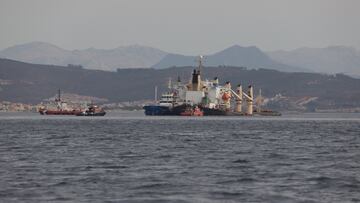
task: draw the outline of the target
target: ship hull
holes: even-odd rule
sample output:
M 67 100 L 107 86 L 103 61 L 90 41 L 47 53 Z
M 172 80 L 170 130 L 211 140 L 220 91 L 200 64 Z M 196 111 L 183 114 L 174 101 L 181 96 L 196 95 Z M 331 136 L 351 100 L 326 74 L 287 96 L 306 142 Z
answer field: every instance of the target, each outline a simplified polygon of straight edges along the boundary
M 106 112 L 100 112 L 94 113 L 82 112 L 78 114 L 75 115 L 78 116 L 105 116 Z
M 218 109 L 203 108 L 204 116 L 277 116 L 281 116 L 281 113 L 279 112 L 267 110 L 268 111 L 262 111 L 258 112 L 254 111 L 253 114 L 254 115 L 250 115 L 246 113 L 235 112 L 233 111 L 229 111 Z
M 189 106 L 190 105 L 182 105 L 171 108 L 169 107 L 154 105 L 147 105 L 149 106 L 144 106 L 145 114 L 145 115 L 150 116 L 179 116 L 184 115 L 184 113 Z M 211 108 L 201 108 L 202 112 L 203 112 L 203 116 L 281 116 L 281 113 L 274 111 L 266 111 L 256 112 L 256 111 L 251 115 L 245 113 L 241 113 L 237 112 Z
M 279 116 L 283 115 L 279 112 L 275 111 L 262 111 L 258 112 L 254 112 L 254 115 L 263 116 Z
M 227 116 L 230 112 L 228 111 L 217 109 L 206 108 L 202 108 L 202 110 L 204 114 L 204 116 Z
M 69 110 L 43 110 L 38 112 L 42 115 L 76 115 L 80 113 L 81 113 L 81 111 L 75 110 L 67 111 Z
M 160 106 L 156 105 L 147 105 L 149 106 L 144 106 L 143 108 L 145 111 L 145 115 L 150 116 L 157 116 L 170 115 L 173 113 L 171 112 L 169 107 Z
M 174 107 L 170 107 L 155 105 L 148 105 L 143 107 L 145 115 L 150 116 L 172 116 L 181 115 L 182 112 L 184 112 L 188 105 L 181 105 Z

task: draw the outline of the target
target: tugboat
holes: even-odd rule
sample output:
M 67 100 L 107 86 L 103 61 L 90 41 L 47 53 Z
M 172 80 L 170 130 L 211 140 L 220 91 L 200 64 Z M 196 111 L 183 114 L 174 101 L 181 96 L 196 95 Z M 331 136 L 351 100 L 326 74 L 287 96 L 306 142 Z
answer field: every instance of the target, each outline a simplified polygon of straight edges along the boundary
M 204 114 L 199 107 L 196 106 L 195 108 L 186 108 L 185 111 L 180 113 L 181 116 L 203 116 Z
M 105 116 L 106 112 L 103 109 L 96 105 L 90 105 L 86 110 L 76 114 L 76 116 Z
M 81 110 L 76 109 L 72 109 L 68 107 L 66 102 L 61 100 L 61 92 L 59 88 L 58 92 L 58 96 L 55 100 L 56 104 L 56 109 L 52 109 L 47 107 L 40 107 L 39 109 L 39 113 L 42 115 L 76 115 L 82 112 L 81 111 Z

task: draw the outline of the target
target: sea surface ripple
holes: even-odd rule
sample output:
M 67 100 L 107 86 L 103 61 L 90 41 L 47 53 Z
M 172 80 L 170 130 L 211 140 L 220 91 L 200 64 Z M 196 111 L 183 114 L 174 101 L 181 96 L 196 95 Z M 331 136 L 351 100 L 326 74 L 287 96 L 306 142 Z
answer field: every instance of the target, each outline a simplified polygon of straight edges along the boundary
M 112 114 L 101 118 L 55 117 L 29 114 L 0 114 L 0 202 L 360 202 L 360 118 L 359 114 L 339 115 L 314 115 L 286 116 L 278 118 L 261 118 L 211 117 L 195 118 L 173 117 L 144 117 L 141 112 Z

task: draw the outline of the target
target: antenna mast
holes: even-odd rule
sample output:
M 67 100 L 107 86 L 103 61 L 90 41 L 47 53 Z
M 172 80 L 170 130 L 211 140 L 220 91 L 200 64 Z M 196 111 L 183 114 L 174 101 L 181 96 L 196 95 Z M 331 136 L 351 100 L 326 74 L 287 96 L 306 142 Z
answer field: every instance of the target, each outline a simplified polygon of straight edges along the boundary
M 169 78 L 168 85 L 168 89 L 171 89 L 172 87 L 172 80 L 170 76 Z
M 58 89 L 58 98 L 54 100 L 56 100 L 60 102 L 61 100 L 61 91 L 62 90 Z
M 204 56 L 200 55 L 198 59 L 199 64 L 198 69 L 200 75 L 201 71 L 203 64 L 203 60 Z
M 157 94 L 158 88 L 159 87 L 155 86 L 155 97 L 154 95 L 155 99 L 155 102 L 157 102 Z

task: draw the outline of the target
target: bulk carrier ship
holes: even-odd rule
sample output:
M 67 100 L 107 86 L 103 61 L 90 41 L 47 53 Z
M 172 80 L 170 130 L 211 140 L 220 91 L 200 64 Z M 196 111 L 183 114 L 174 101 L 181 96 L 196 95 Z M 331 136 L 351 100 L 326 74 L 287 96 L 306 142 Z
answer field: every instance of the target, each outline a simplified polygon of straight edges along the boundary
M 173 86 L 169 81 L 169 92 L 162 94 L 160 101 L 155 104 L 144 106 L 145 115 L 161 116 L 172 115 L 193 115 L 216 116 L 251 116 L 255 115 L 268 116 L 280 116 L 282 113 L 270 110 L 261 110 L 259 101 L 255 110 L 254 107 L 254 101 L 253 86 L 249 84 L 247 91 L 244 92 L 241 85 L 237 86 L 236 91 L 232 90 L 230 82 L 226 82 L 225 85 L 220 85 L 217 77 L 212 80 L 202 80 L 201 75 L 203 59 L 203 55 L 198 58 L 198 67 L 193 71 L 190 83 L 182 84 L 179 78 Z M 231 105 L 233 103 L 236 105 L 233 109 Z M 245 105 L 247 109 L 243 110 L 243 105 Z M 189 108 L 194 114 L 189 113 Z M 200 114 L 198 108 L 202 112 Z

